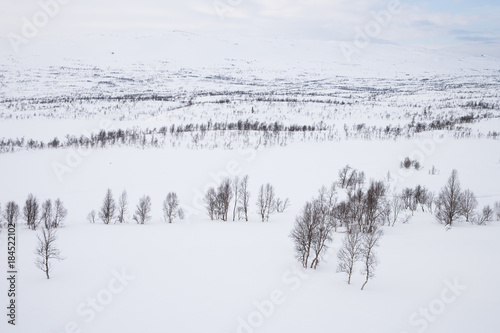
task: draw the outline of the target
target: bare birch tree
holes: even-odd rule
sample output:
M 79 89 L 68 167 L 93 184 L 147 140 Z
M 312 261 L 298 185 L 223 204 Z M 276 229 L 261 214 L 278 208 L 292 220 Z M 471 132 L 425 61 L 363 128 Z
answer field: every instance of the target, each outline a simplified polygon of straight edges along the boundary
M 295 247 L 296 257 L 302 264 L 304 268 L 308 268 L 309 259 L 311 252 L 315 230 L 320 221 L 320 210 L 315 208 L 313 203 L 307 201 L 300 215 L 296 217 L 295 224 L 290 236 L 294 242 Z
M 39 214 L 39 206 L 37 198 L 32 194 L 30 193 L 27 198 L 25 202 L 25 205 L 23 209 L 23 217 L 29 229 L 36 230 L 37 227 L 39 222 L 38 220 Z
M 45 229 L 50 229 L 52 226 L 53 213 L 52 202 L 49 198 L 42 205 L 42 210 L 40 222 Z
M 362 235 L 361 248 L 362 261 L 364 266 L 362 272 L 365 276 L 365 281 L 361 288 L 362 291 L 368 282 L 370 278 L 374 276 L 375 269 L 378 263 L 378 262 L 374 248 L 378 246 L 378 243 L 383 233 L 381 229 L 375 228 L 372 232 L 366 233 Z
M 473 217 L 474 212 L 478 205 L 477 199 L 476 198 L 473 192 L 468 189 L 466 189 L 463 193 L 461 202 L 460 203 L 461 214 L 465 217 L 467 223 L 469 220 L 472 216 Z
M 248 187 L 249 176 L 245 175 L 242 179 L 240 184 L 239 191 L 240 191 L 239 196 L 241 206 L 242 210 L 244 213 L 245 217 L 245 221 L 248 221 L 248 211 L 249 205 L 250 193 Z
M 173 219 L 178 216 L 177 215 L 178 211 L 177 209 L 179 205 L 177 194 L 173 192 L 169 192 L 171 193 L 168 193 L 164 201 L 163 202 L 163 210 L 164 220 L 169 223 L 172 223 Z
M 50 280 L 50 273 L 52 270 L 52 264 L 53 260 L 63 260 L 60 250 L 55 246 L 55 241 L 57 240 L 56 229 L 54 228 L 48 228 L 42 227 L 41 235 L 37 235 L 38 241 L 35 251 L 36 256 L 35 261 L 36 266 L 40 269 L 46 274 L 46 278 Z
M 55 200 L 54 205 L 53 217 L 52 222 L 51 224 L 52 228 L 56 228 L 60 227 L 66 218 L 67 216 L 67 211 L 62 202 L 59 198 Z
M 113 198 L 111 189 L 108 189 L 104 198 L 102 206 L 99 212 L 99 217 L 104 223 L 105 224 L 109 224 L 113 219 L 115 215 L 116 206 L 114 198 Z
M 128 207 L 128 197 L 127 193 L 124 189 L 119 198 L 118 207 L 117 217 L 116 221 L 119 223 L 124 223 L 126 220 L 127 211 Z
M 133 218 L 138 224 L 145 224 L 152 217 L 150 216 L 151 210 L 151 198 L 148 196 L 143 196 L 139 201 L 138 205 L 136 206 L 136 210 L 134 215 Z
M 214 188 L 215 187 L 210 187 L 207 191 L 204 198 L 205 207 L 209 216 L 211 220 L 214 220 L 217 216 L 217 194 Z
M 7 203 L 5 207 L 2 215 L 4 220 L 7 224 L 8 226 L 11 225 L 13 226 L 16 225 L 19 218 L 20 212 L 19 206 L 13 201 L 11 201 Z
M 269 182 L 265 185 L 261 185 L 259 192 L 257 201 L 258 211 L 259 215 L 261 216 L 262 222 L 268 221 L 271 214 L 273 214 L 276 210 L 276 202 L 275 191 L 274 187 Z
M 233 222 L 235 221 L 239 198 L 240 190 L 240 181 L 238 176 L 235 176 L 232 183 L 233 187 L 232 191 L 234 195 L 234 199 L 233 214 Z
M 342 272 L 348 274 L 348 284 L 350 284 L 352 275 L 354 268 L 355 263 L 361 259 L 361 238 L 360 234 L 357 230 L 353 230 L 353 231 L 345 235 L 342 241 L 342 246 L 339 251 L 337 255 L 338 261 L 337 272 Z
M 441 190 L 436 201 L 435 215 L 438 221 L 445 224 L 446 226 L 451 227 L 452 223 L 460 217 L 461 213 L 461 207 L 460 203 L 462 199 L 461 189 L 457 171 L 453 170 L 451 175 L 448 180 L 446 185 Z

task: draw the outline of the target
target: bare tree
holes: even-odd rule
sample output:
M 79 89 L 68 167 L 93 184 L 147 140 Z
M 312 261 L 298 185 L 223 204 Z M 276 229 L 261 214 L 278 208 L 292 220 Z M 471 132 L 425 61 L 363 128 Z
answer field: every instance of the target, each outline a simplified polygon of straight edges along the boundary
M 43 271 L 46 275 L 47 279 L 51 278 L 49 274 L 52 269 L 52 260 L 63 260 L 60 250 L 56 248 L 55 244 L 54 244 L 57 239 L 56 230 L 55 228 L 46 228 L 42 227 L 42 231 L 41 235 L 37 235 L 38 240 L 38 244 L 35 251 L 36 256 L 35 261 L 36 266 Z
M 39 206 L 37 198 L 34 195 L 30 193 L 27 198 L 25 202 L 25 205 L 23 209 L 23 217 L 26 222 L 29 229 L 36 230 L 37 227 L 39 222 L 38 220 L 39 212 Z
M 346 188 L 348 180 L 349 172 L 352 168 L 348 165 L 346 165 L 343 169 L 339 170 L 339 186 L 342 188 Z
M 427 204 L 429 193 L 428 189 L 426 187 L 419 185 L 417 185 L 414 191 L 414 197 L 415 205 L 421 204 L 420 205 L 423 212 L 424 212 L 424 206 Z
M 179 219 L 184 220 L 185 216 L 184 209 L 183 211 L 182 207 L 179 207 L 177 211 L 177 217 L 178 215 Z
M 465 217 L 467 223 L 469 220 L 472 216 L 473 217 L 474 212 L 478 205 L 477 199 L 472 191 L 468 189 L 466 189 L 463 193 L 460 203 L 461 214 Z
M 327 210 L 322 212 L 320 205 L 316 199 L 316 201 L 313 208 L 320 211 L 316 214 L 319 220 L 314 229 L 313 234 L 312 249 L 314 252 L 314 258 L 311 263 L 310 267 L 316 269 L 318 264 L 322 257 L 322 255 L 328 248 L 327 242 L 328 243 L 332 241 L 332 232 L 333 226 L 327 219 Z
M 362 272 L 366 278 L 364 283 L 360 289 L 363 290 L 369 279 L 374 276 L 374 272 L 378 262 L 374 249 L 378 244 L 380 238 L 383 234 L 381 229 L 376 228 L 372 232 L 363 234 L 361 244 L 361 252 L 363 264 L 364 264 Z
M 3 218 L 6 223 L 8 225 L 15 226 L 19 218 L 20 212 L 19 206 L 13 201 L 9 201 L 6 205 L 3 212 Z
M 477 221 L 478 221 L 478 225 L 484 225 L 488 222 L 489 222 L 493 220 L 493 215 L 494 211 L 493 210 L 489 205 L 485 205 L 482 210 L 482 214 L 478 214 Z
M 239 195 L 240 191 L 239 189 L 240 185 L 239 177 L 237 175 L 232 182 L 233 187 L 232 191 L 234 195 L 233 217 L 233 222 L 235 221 L 237 208 L 238 203 L 239 199 Z
M 148 196 L 143 196 L 139 201 L 134 215 L 133 218 L 138 224 L 145 224 L 152 217 L 150 216 L 151 210 L 151 198 Z
M 128 206 L 128 196 L 126 191 L 124 190 L 121 194 L 119 198 L 118 207 L 117 218 L 117 222 L 122 223 L 124 223 L 126 218 Z
M 228 221 L 228 215 L 230 204 L 234 194 L 233 191 L 232 182 L 230 178 L 225 178 L 219 186 L 218 189 L 217 196 L 219 215 L 223 221 Z
M 339 263 L 337 268 L 337 272 L 342 272 L 348 274 L 348 284 L 350 284 L 351 278 L 354 268 L 355 263 L 361 259 L 361 238 L 360 234 L 357 230 L 353 230 L 353 231 L 345 235 L 342 241 L 342 246 L 338 252 L 337 256 Z
M 242 178 L 239 189 L 240 193 L 239 194 L 239 198 L 242 210 L 244 213 L 245 217 L 245 221 L 248 221 L 248 209 L 249 205 L 250 193 L 248 189 L 248 185 L 249 177 L 250 176 L 246 175 Z
M 302 264 L 304 268 L 308 269 L 308 262 L 312 246 L 316 227 L 320 224 L 321 217 L 320 216 L 321 213 L 319 209 L 315 209 L 314 203 L 307 202 L 300 215 L 296 217 L 294 228 L 291 233 L 290 236 L 294 241 L 296 253 L 296 257 Z
M 435 215 L 438 221 L 450 227 L 454 221 L 458 219 L 461 214 L 461 206 L 460 204 L 462 196 L 461 192 L 460 183 L 458 179 L 458 174 L 456 170 L 453 170 L 451 175 L 448 180 L 446 185 L 441 190 L 436 200 L 436 204 Z
M 210 187 L 207 191 L 204 198 L 205 206 L 208 214 L 212 221 L 213 220 L 217 217 L 217 194 L 214 188 Z
M 273 186 L 269 182 L 265 185 L 261 185 L 259 192 L 257 201 L 258 211 L 259 215 L 261 216 L 262 222 L 268 221 L 271 214 L 273 214 L 276 210 L 276 206 L 275 191 Z
M 349 194 L 349 206 L 350 210 L 349 214 L 351 226 L 348 226 L 349 233 L 353 228 L 357 228 L 361 232 L 363 228 L 363 223 L 365 216 L 365 211 L 366 213 L 365 207 L 366 195 L 361 188 Z
M 40 222 L 43 224 L 41 225 L 47 229 L 49 229 L 52 227 L 53 213 L 52 202 L 49 198 L 42 205 L 42 210 Z
M 115 215 L 116 206 L 114 198 L 113 198 L 111 189 L 108 189 L 104 198 L 102 206 L 99 212 L 99 217 L 104 223 L 105 224 L 109 224 L 113 219 Z
M 406 209 L 410 209 L 413 216 L 413 214 L 417 207 L 417 203 L 415 199 L 414 190 L 410 188 L 405 188 L 402 190 L 401 197 L 402 201 L 403 199 L 404 208 Z
M 67 216 L 67 211 L 62 202 L 59 198 L 55 200 L 54 204 L 54 208 L 53 219 L 51 225 L 52 228 L 57 228 L 61 226 Z
M 432 214 L 433 212 L 433 205 L 435 201 L 435 196 L 434 192 L 429 191 L 427 197 L 427 207 L 430 213 Z
M 169 192 L 171 193 L 168 193 L 164 201 L 163 202 L 163 208 L 164 218 L 166 222 L 171 223 L 172 223 L 173 219 L 176 217 L 178 212 L 177 209 L 179 205 L 177 194 L 173 192 Z
M 344 225 L 347 229 L 347 232 L 350 232 L 352 228 L 351 229 L 352 223 L 352 209 L 351 209 L 349 200 L 345 201 L 342 201 L 339 203 L 335 205 L 333 212 L 334 216 L 333 217 L 335 220 L 335 228 L 338 226 L 343 227 Z
M 92 210 L 87 216 L 87 220 L 91 223 L 95 223 L 96 218 L 96 214 L 95 210 Z
M 388 203 L 388 208 L 387 215 L 388 221 L 390 225 L 394 226 L 397 221 L 402 210 L 404 208 L 402 198 L 398 195 L 394 195 L 394 197 Z
M 496 216 L 497 221 L 500 221 L 500 202 L 495 202 L 494 205 L 494 209 Z
M 266 213 L 266 221 L 268 221 L 271 214 L 273 214 L 276 210 L 276 205 L 275 192 L 274 185 L 273 187 L 270 183 L 266 184 L 266 204 L 267 208 Z
M 324 201 L 323 205 L 325 208 L 325 213 L 327 221 L 334 229 L 336 233 L 338 224 L 337 213 L 337 193 L 336 189 L 337 183 L 333 182 L 329 189 L 324 188 L 325 193 L 323 196 L 320 189 L 320 201 L 322 196 Z
M 364 202 L 365 210 L 365 232 L 371 233 L 376 226 L 385 218 L 387 205 L 386 204 L 385 197 L 387 189 L 382 181 L 378 181 L 376 182 L 372 181 L 369 188 L 366 193 Z
M 284 200 L 277 198 L 276 201 L 276 211 L 279 213 L 281 213 L 285 211 L 289 206 L 290 202 L 289 203 L 289 198 L 287 198 Z

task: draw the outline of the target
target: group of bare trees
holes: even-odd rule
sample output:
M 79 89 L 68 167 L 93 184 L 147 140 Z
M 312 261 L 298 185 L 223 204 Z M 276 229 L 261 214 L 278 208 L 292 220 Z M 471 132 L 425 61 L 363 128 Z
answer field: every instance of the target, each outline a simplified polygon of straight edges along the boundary
M 128 196 L 126 191 L 124 189 L 120 195 L 117 203 L 113 196 L 111 189 L 107 189 L 102 205 L 97 214 L 94 209 L 88 214 L 87 218 L 90 223 L 95 223 L 97 218 L 105 224 L 109 224 L 114 221 L 114 223 L 125 223 L 128 219 Z M 172 223 L 175 218 L 184 219 L 184 212 L 179 206 L 179 202 L 177 194 L 174 192 L 169 192 L 163 202 L 162 208 L 163 212 L 163 217 L 166 222 Z M 151 196 L 145 195 L 140 198 L 138 203 L 135 208 L 132 218 L 138 224 L 144 224 L 151 219 L 152 207 Z
M 9 226 L 15 226 L 21 216 L 26 223 L 29 229 L 36 230 L 40 227 L 41 231 L 37 236 L 38 241 L 35 250 L 35 263 L 36 267 L 43 271 L 49 280 L 52 269 L 54 260 L 63 260 L 60 250 L 56 247 L 55 242 L 57 239 L 57 234 L 56 229 L 62 225 L 67 216 L 67 211 L 62 202 L 59 198 L 53 202 L 49 198 L 40 205 L 38 200 L 33 194 L 29 194 L 21 211 L 18 204 L 13 201 L 9 201 L 2 212 L 1 217 Z
M 494 217 L 494 210 L 488 205 L 484 206 L 481 212 L 477 214 L 476 210 L 478 203 L 476 197 L 472 191 L 468 189 L 462 191 L 457 170 L 453 170 L 445 185 L 440 191 L 435 201 L 435 215 L 437 220 L 448 228 L 461 217 L 465 218 L 466 222 L 476 223 L 479 225 L 483 225 L 490 221 L 492 221 Z M 500 219 L 500 213 L 496 216 Z
M 223 221 L 229 221 L 229 214 L 232 209 L 232 220 L 241 219 L 248 220 L 250 210 L 249 205 L 251 195 L 249 189 L 249 178 L 247 174 L 244 177 L 224 178 L 217 188 L 211 187 L 206 191 L 204 199 L 206 211 L 211 220 L 219 219 Z M 289 206 L 289 202 L 288 198 L 284 200 L 276 197 L 274 186 L 268 183 L 259 188 L 257 202 L 258 212 L 262 222 L 269 220 L 270 215 L 276 212 L 282 212 Z
M 20 217 L 25 221 L 29 229 L 36 230 L 41 225 L 42 227 L 47 229 L 60 227 L 63 223 L 67 216 L 67 211 L 62 201 L 58 198 L 54 202 L 49 198 L 40 205 L 39 200 L 30 192 L 21 211 L 20 206 L 14 201 L 9 201 L 1 212 L 1 218 L 8 224 L 15 225 Z
M 413 168 L 416 170 L 420 170 L 421 168 L 420 162 L 417 160 L 412 160 L 408 157 L 407 157 L 401 162 L 400 163 L 400 168 L 408 169 Z
M 416 210 L 420 207 L 424 213 L 426 207 L 431 213 L 433 208 L 434 200 L 434 193 L 430 191 L 425 187 L 418 184 L 415 188 L 403 188 L 399 196 L 402 205 L 404 209 L 412 211 L 412 216 Z
M 238 176 L 233 179 L 229 178 L 224 178 L 216 189 L 215 187 L 210 187 L 207 191 L 204 198 L 205 207 L 211 220 L 219 219 L 223 221 L 229 221 L 229 212 L 232 207 L 232 220 L 240 219 L 244 218 L 248 222 L 250 192 L 248 188 L 249 177 L 246 175 L 240 180 Z
M 333 238 L 333 233 L 340 227 L 345 227 L 346 235 L 343 240 L 342 246 L 337 255 L 339 263 L 338 272 L 344 272 L 348 274 L 348 283 L 350 283 L 355 263 L 362 262 L 365 279 L 362 289 L 374 274 L 377 261 L 374 249 L 383 233 L 380 227 L 385 216 L 385 200 L 386 186 L 381 182 L 371 181 L 369 187 L 365 190 L 359 182 L 349 184 L 348 199 L 338 203 L 337 186 L 345 189 L 348 181 L 340 185 L 333 183 L 329 188 L 323 187 L 319 190 L 318 196 L 311 201 L 306 203 L 300 214 L 296 218 L 295 224 L 290 234 L 295 246 L 296 257 L 305 269 L 310 268 L 316 269 Z M 342 182 L 348 168 L 343 168 L 340 173 Z
M 3 210 L 0 210 L 1 211 L 1 215 L 0 216 L 7 225 L 10 226 L 16 225 L 19 218 L 20 213 L 19 206 L 13 201 L 9 201 Z M 1 223 L 0 223 L 1 226 L 3 224 Z
M 296 257 L 302 264 L 305 269 L 310 268 L 316 269 L 324 253 L 328 247 L 328 243 L 332 241 L 332 231 L 334 227 L 330 215 L 333 204 L 320 195 L 318 198 L 313 199 L 311 202 L 307 202 L 301 212 L 296 218 L 295 224 L 290 234 L 290 236 L 294 242 L 295 246 Z
M 346 233 L 342 241 L 342 245 L 337 254 L 338 263 L 337 272 L 342 272 L 347 274 L 348 278 L 348 284 L 350 284 L 352 275 L 354 272 L 356 263 L 359 262 L 362 264 L 362 268 L 361 273 L 365 276 L 365 280 L 361 288 L 362 291 L 369 280 L 369 279 L 373 277 L 378 261 L 374 248 L 379 245 L 379 241 L 384 232 L 377 226 L 372 229 L 372 232 L 362 233 L 356 230 Z
M 338 203 L 333 207 L 332 216 L 335 227 L 346 227 L 349 233 L 355 229 L 360 232 L 371 232 L 376 226 L 385 222 L 389 213 L 389 204 L 387 198 L 387 186 L 381 181 L 375 181 L 371 180 L 369 184 L 368 188 L 359 188 L 349 191 L 346 199 Z
M 338 171 L 338 181 L 337 183 L 340 188 L 345 189 L 349 191 L 353 191 L 364 186 L 365 180 L 365 174 L 363 171 L 359 171 L 355 169 L 348 165 Z

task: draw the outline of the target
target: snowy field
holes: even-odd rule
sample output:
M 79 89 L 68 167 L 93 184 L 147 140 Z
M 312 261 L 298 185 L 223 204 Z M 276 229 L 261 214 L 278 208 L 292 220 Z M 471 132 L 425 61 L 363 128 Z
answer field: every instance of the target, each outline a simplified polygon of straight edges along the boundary
M 162 37 L 169 41 L 168 56 L 151 52 L 143 59 L 130 51 L 129 40 L 100 38 L 103 46 L 95 55 L 84 52 L 86 40 L 71 50 L 61 47 L 56 58 L 33 54 L 20 59 L 0 55 L 0 141 L 24 139 L 20 147 L 0 153 L 0 201 L 2 210 L 11 199 L 21 206 L 31 192 L 41 201 L 60 198 L 69 212 L 55 242 L 66 259 L 56 262 L 50 280 L 33 264 L 38 232 L 32 231 L 20 219 L 17 229 L 18 274 L 17 325 L 13 327 L 2 320 L 0 332 L 215 332 L 219 333 L 298 332 L 499 332 L 500 289 L 496 280 L 500 271 L 496 254 L 500 252 L 500 222 L 494 221 L 482 226 L 459 221 L 447 232 L 431 213 L 417 210 L 409 222 L 384 227 L 377 254 L 380 261 L 374 276 L 361 292 L 364 279 L 357 265 L 350 286 L 343 273 L 337 273 L 337 255 L 345 230 L 337 231 L 318 269 L 304 269 L 296 259 L 290 232 L 306 201 L 338 179 L 338 171 L 347 164 L 366 173 L 366 180 L 385 180 L 391 195 L 420 184 L 437 194 L 455 168 L 463 188 L 475 192 L 480 208 L 500 201 L 500 142 L 490 133 L 500 131 L 500 60 L 376 44 L 352 65 L 335 52 L 336 46 L 322 41 L 303 46 L 291 41 L 243 40 L 238 44 L 177 32 Z M 250 205 L 249 221 L 211 221 L 205 210 L 203 197 L 210 186 L 217 187 L 223 178 L 249 175 Z M 96 134 L 101 130 L 136 129 L 147 139 L 161 137 L 159 145 L 116 144 L 84 149 L 67 147 L 28 149 L 26 141 Z M 162 138 L 157 132 L 163 126 L 241 121 L 323 126 L 324 130 L 269 135 L 251 131 L 214 130 L 201 140 L 197 130 L 179 135 L 170 132 Z M 129 197 L 129 211 L 124 224 L 88 223 L 88 212 L 99 209 L 108 187 L 116 198 L 125 189 Z M 259 186 L 268 183 L 275 185 L 277 197 L 290 199 L 291 207 L 262 223 L 255 203 Z M 162 220 L 162 202 L 168 192 L 176 192 L 186 216 L 169 224 Z M 152 218 L 143 226 L 132 220 L 133 208 L 144 194 L 152 197 Z M 473 119 L 437 129 L 415 130 L 414 123 L 429 125 L 472 115 Z M 195 67 L 178 45 L 185 45 L 192 55 L 210 45 L 210 52 Z M 6 272 L 6 228 L 0 232 L 0 267 Z M 407 172 L 399 167 L 406 156 L 419 161 L 423 168 Z M 376 131 L 391 126 L 404 128 L 403 134 L 374 137 Z M 138 46 L 149 49 L 161 42 L 152 37 L 139 39 Z M 1 302 L 5 312 L 7 279 L 0 279 Z

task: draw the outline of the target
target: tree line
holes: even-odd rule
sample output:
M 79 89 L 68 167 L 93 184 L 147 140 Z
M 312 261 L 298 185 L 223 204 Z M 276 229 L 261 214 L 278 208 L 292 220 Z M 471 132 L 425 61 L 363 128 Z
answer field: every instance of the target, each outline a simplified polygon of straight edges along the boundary
M 347 165 L 338 172 L 338 179 L 328 188 L 323 186 L 313 200 L 307 202 L 295 220 L 294 227 L 290 234 L 295 246 L 296 257 L 305 269 L 310 268 L 316 269 L 333 239 L 333 235 L 340 227 L 345 234 L 337 257 L 339 261 L 338 270 L 347 274 L 349 284 L 356 263 L 361 263 L 365 280 L 362 289 L 373 275 L 378 261 L 375 250 L 383 233 L 382 226 L 394 226 L 397 222 L 408 223 L 415 211 L 420 209 L 434 215 L 437 221 L 445 225 L 447 231 L 458 220 L 484 225 L 495 218 L 500 221 L 500 202 L 496 202 L 493 207 L 486 205 L 479 211 L 476 195 L 469 189 L 462 190 L 457 171 L 453 170 L 446 183 L 437 194 L 420 185 L 403 188 L 400 193 L 390 194 L 386 182 L 372 180 L 366 182 L 365 173 Z M 40 201 L 32 193 L 26 197 L 22 211 L 16 202 L 10 201 L 1 209 L 0 231 L 3 224 L 15 225 L 21 217 L 31 231 L 41 229 L 38 238 L 35 264 L 49 277 L 53 261 L 64 259 L 55 245 L 57 237 L 56 229 L 62 226 L 68 213 L 61 199 Z M 223 179 L 217 187 L 210 187 L 205 194 L 204 201 L 207 215 L 211 220 L 234 221 L 242 219 L 249 221 L 250 204 L 249 175 Z M 87 217 L 89 222 L 94 223 L 99 220 L 106 224 L 127 222 L 129 204 L 127 192 L 123 190 L 116 201 L 111 190 L 107 189 L 99 211 L 92 210 Z M 274 186 L 268 183 L 260 185 L 255 203 L 259 219 L 263 222 L 269 221 L 271 214 L 283 212 L 290 204 L 289 199 L 278 199 Z M 170 223 L 184 216 L 177 194 L 169 191 L 162 203 L 163 221 Z M 139 200 L 133 212 L 132 220 L 139 224 L 144 224 L 151 219 L 152 207 L 150 196 L 144 195 Z M 404 211 L 412 212 L 402 217 Z

